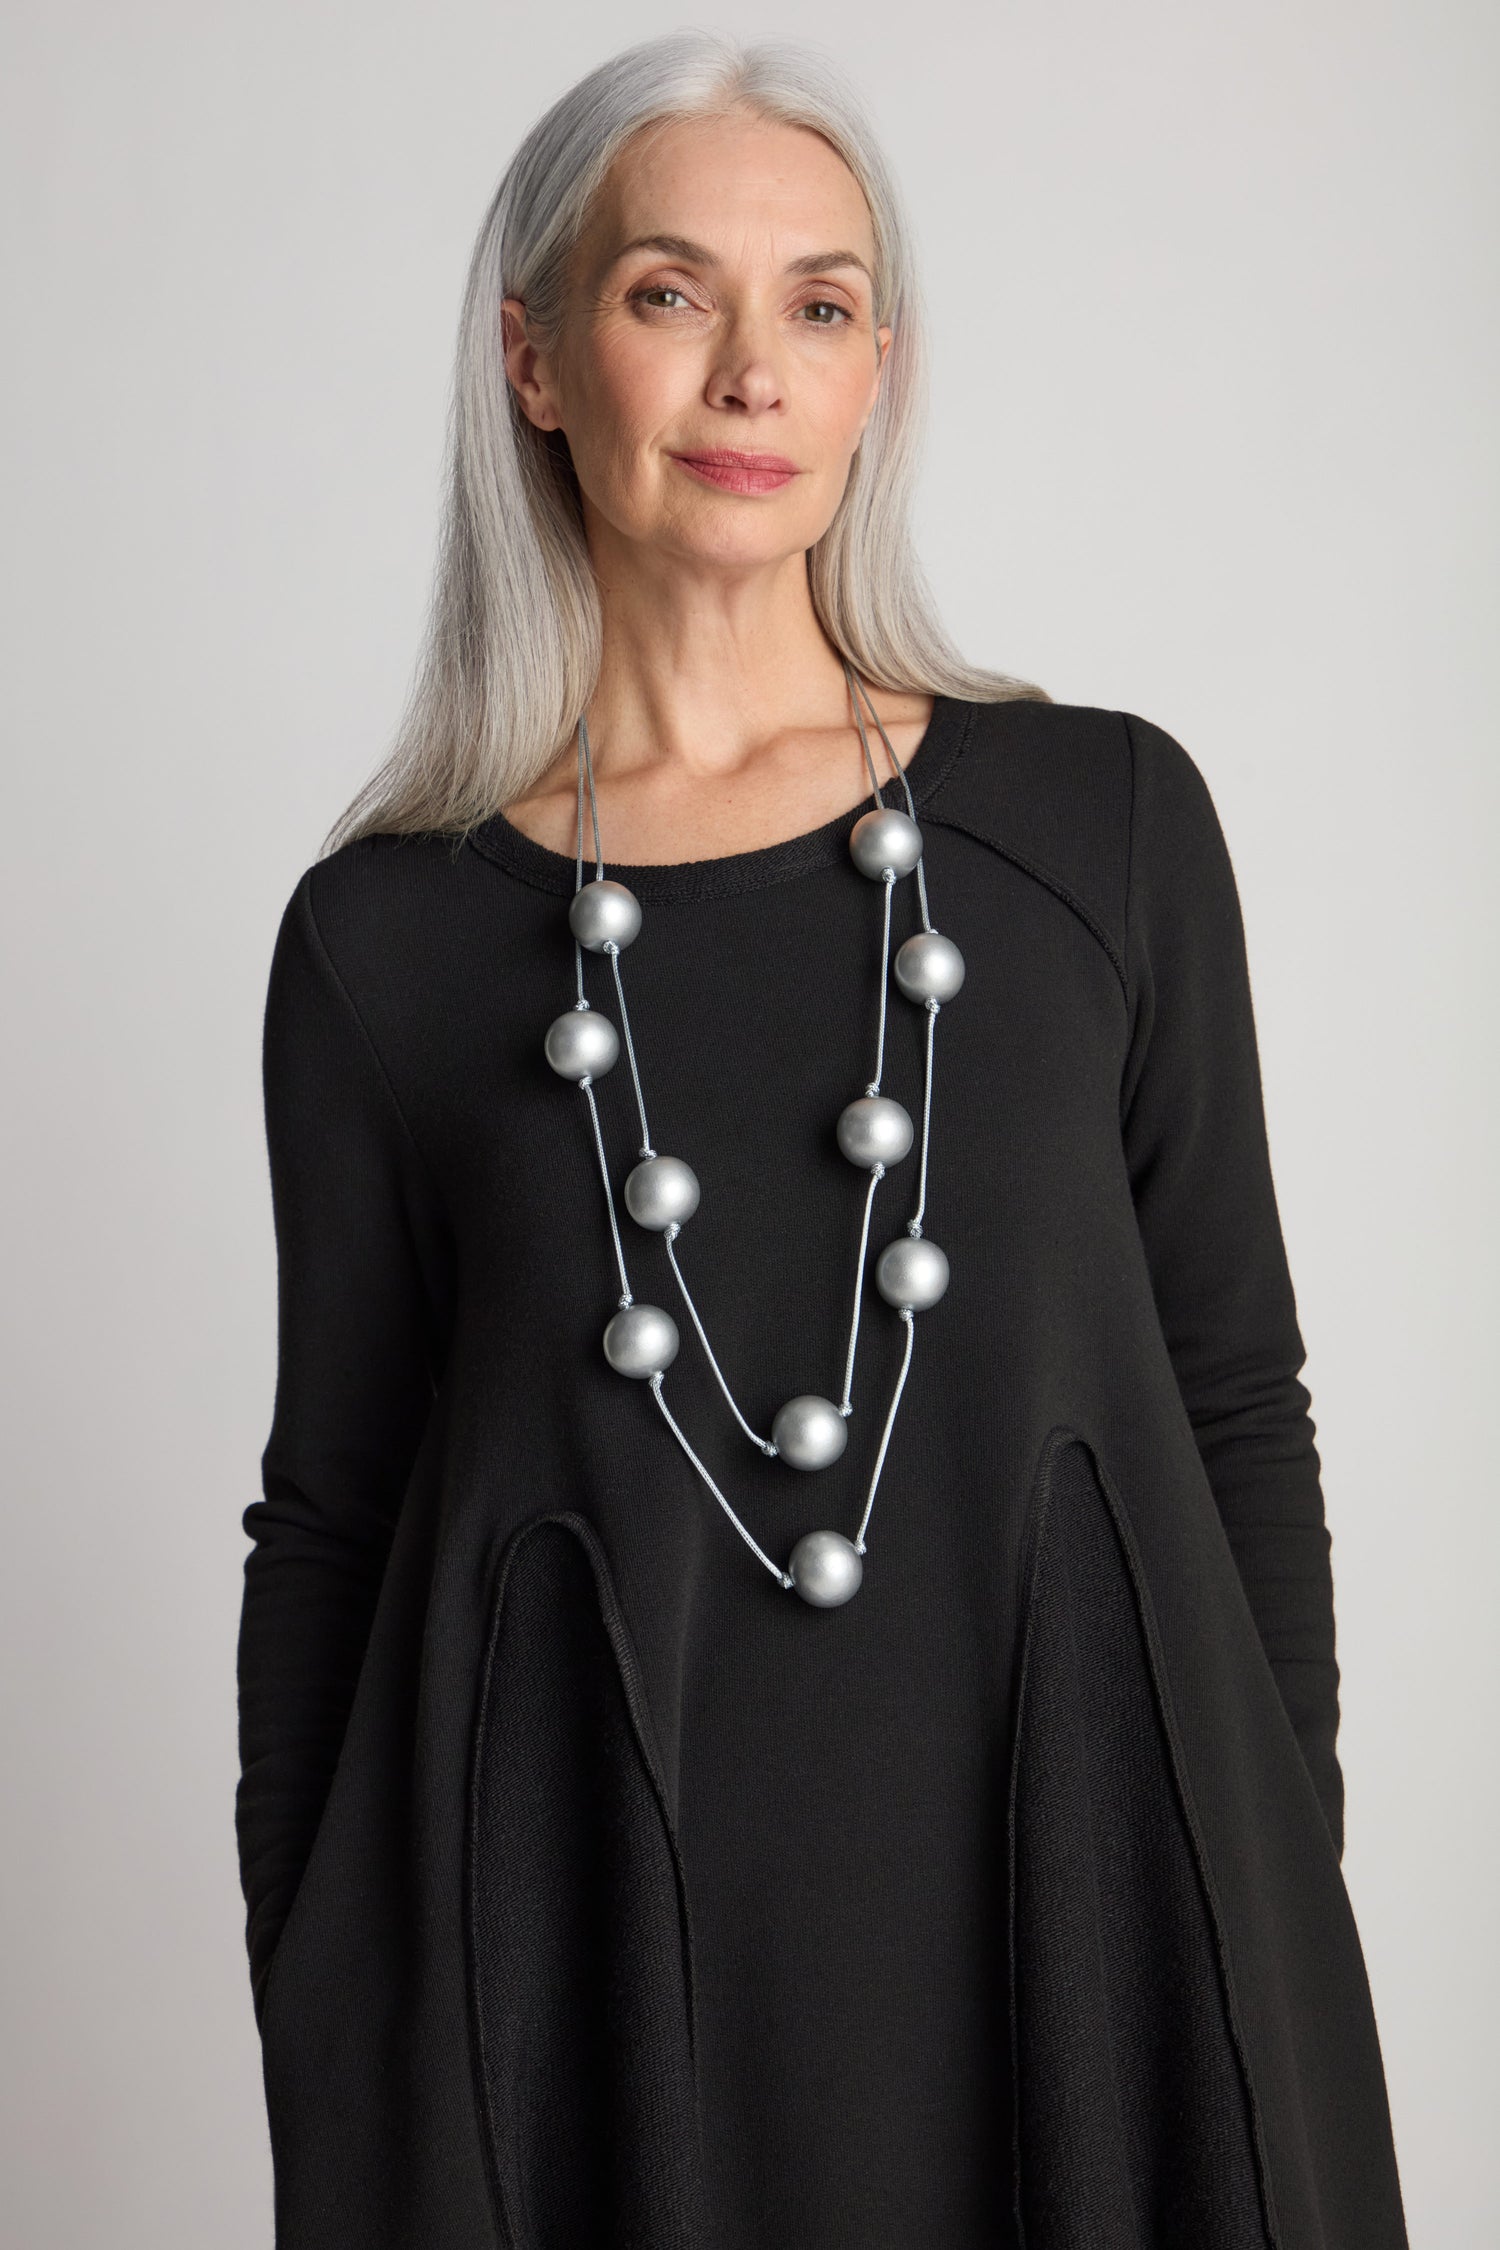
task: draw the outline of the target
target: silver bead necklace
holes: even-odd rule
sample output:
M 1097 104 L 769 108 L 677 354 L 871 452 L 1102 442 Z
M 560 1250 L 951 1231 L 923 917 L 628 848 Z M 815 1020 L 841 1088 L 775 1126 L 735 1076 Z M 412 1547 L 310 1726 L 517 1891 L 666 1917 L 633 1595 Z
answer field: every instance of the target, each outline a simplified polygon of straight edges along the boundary
M 816 1607 L 837 1607 L 852 1597 L 862 1581 L 867 1527 L 912 1357 L 916 1313 L 939 1302 L 951 1275 L 945 1253 L 924 1236 L 936 1016 L 964 983 L 965 964 L 957 946 L 931 925 L 923 865 L 923 843 L 909 784 L 869 694 L 846 661 L 844 667 L 873 794 L 873 807 L 855 822 L 848 841 L 856 868 L 883 887 L 882 969 L 874 1077 L 838 1117 L 836 1139 L 844 1156 L 869 1174 L 858 1253 L 842 1400 L 803 1392 L 780 1407 L 768 1438 L 754 1431 L 734 1400 L 678 1263 L 675 1240 L 700 1203 L 700 1184 L 687 1162 L 652 1147 L 619 960 L 642 926 L 641 904 L 629 887 L 605 876 L 586 722 L 580 714 L 576 886 L 567 914 L 574 941 L 577 999 L 549 1025 L 543 1045 L 556 1074 L 580 1086 L 588 1103 L 621 1288 L 618 1307 L 602 1333 L 604 1353 L 616 1372 L 647 1382 L 675 1438 L 748 1547 L 780 1584 Z M 908 1155 L 916 1136 L 908 1110 L 882 1092 L 888 979 L 927 1015 L 919 1184 L 914 1214 L 876 1260 L 876 1289 L 907 1326 L 905 1352 L 887 1412 L 858 1532 L 852 1541 L 835 1530 L 813 1530 L 798 1539 L 784 1569 L 757 1543 L 689 1442 L 664 1397 L 665 1374 L 680 1349 L 679 1327 L 665 1308 L 636 1302 L 630 1284 L 593 1087 L 618 1059 L 621 1040 L 611 1020 L 593 1008 L 584 993 L 583 951 L 607 955 L 612 968 L 641 1127 L 638 1160 L 624 1182 L 625 1209 L 644 1230 L 661 1234 L 682 1297 L 717 1381 L 740 1430 L 761 1454 L 808 1472 L 841 1458 L 847 1446 L 862 1294 L 874 1195 L 888 1168 Z M 915 872 L 922 927 L 890 957 L 892 894 L 897 880 Z M 909 806 L 906 813 L 884 806 L 860 706 L 863 695 Z M 592 817 L 596 874 L 585 884 L 583 847 L 585 783 Z

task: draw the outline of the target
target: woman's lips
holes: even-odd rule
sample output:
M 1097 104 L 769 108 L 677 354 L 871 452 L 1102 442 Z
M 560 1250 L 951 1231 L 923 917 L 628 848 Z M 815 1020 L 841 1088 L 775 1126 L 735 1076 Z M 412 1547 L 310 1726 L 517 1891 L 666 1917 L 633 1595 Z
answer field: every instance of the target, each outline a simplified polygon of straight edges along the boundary
M 716 449 L 702 452 L 680 453 L 672 455 L 685 469 L 720 489 L 749 494 L 775 491 L 787 484 L 799 471 L 783 457 L 770 454 L 744 454 Z

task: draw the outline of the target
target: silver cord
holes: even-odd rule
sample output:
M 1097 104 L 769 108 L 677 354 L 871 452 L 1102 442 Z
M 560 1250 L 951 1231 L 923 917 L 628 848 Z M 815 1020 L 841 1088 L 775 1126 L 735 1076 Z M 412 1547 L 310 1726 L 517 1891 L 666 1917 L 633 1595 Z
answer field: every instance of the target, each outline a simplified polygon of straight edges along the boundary
M 742 1522 L 692 1447 L 667 1405 L 663 1393 L 664 1374 L 660 1370 L 649 1378 L 650 1387 L 662 1412 L 688 1458 L 719 1502 L 741 1536 L 769 1571 L 789 1590 L 794 1586 L 794 1579 L 768 1556 Z
M 598 812 L 586 718 L 580 712 L 579 725 L 579 742 L 581 755 L 587 774 L 595 849 L 596 878 L 603 880 L 603 861 L 599 830 Z
M 872 809 L 881 809 L 884 804 L 880 783 L 870 749 L 857 698 L 851 686 L 851 704 L 867 769 L 871 780 L 873 804 Z M 843 667 L 847 682 L 853 683 L 856 677 L 846 659 Z
M 742 1428 L 760 1450 L 772 1457 L 778 1456 L 779 1450 L 772 1440 L 760 1436 L 747 1421 L 735 1401 L 719 1365 L 676 1258 L 673 1246 L 676 1236 L 680 1231 L 680 1222 L 674 1220 L 664 1232 L 665 1246 L 682 1294 L 713 1371 L 732 1412 Z
M 871 1212 L 875 1191 L 885 1174 L 885 1166 L 878 1161 L 871 1169 L 870 1183 L 866 1195 L 853 1299 L 853 1308 L 842 1399 L 839 1410 L 846 1418 L 852 1411 L 852 1383 L 861 1306 Z
M 916 821 L 916 809 L 905 770 L 895 753 L 878 712 L 858 676 L 845 667 L 858 694 L 863 695 L 886 749 L 889 760 L 906 796 L 909 817 Z M 917 886 L 923 930 L 930 931 L 933 927 L 929 914 L 923 861 L 919 860 L 916 868 Z M 855 711 L 868 763 L 870 754 L 856 700 Z
M 887 996 L 890 977 L 890 940 L 892 895 L 896 877 L 894 869 L 887 867 L 883 870 L 884 913 L 881 952 L 881 967 L 876 1062 L 873 1080 L 866 1085 L 867 1097 L 876 1097 L 880 1094 L 884 1063 L 884 1050 L 887 1014 Z
M 620 946 L 616 940 L 608 940 L 603 949 L 611 959 L 626 1045 L 635 1091 L 642 1137 L 639 1155 L 642 1160 L 651 1158 L 656 1152 L 651 1143 L 642 1089 L 630 1027 L 619 963 Z
M 914 1216 L 907 1222 L 907 1233 L 915 1239 L 922 1235 L 922 1220 L 925 1209 L 932 1098 L 934 1035 L 936 1018 L 941 1004 L 932 996 L 924 1003 L 927 1017 L 927 1032 L 924 1077 L 924 1095 L 918 1200 Z
M 866 1551 L 865 1535 L 873 1508 L 876 1490 L 884 1463 L 897 1412 L 911 1362 L 915 1330 L 915 1317 L 911 1306 L 899 1308 L 899 1316 L 907 1326 L 907 1340 L 902 1364 L 891 1399 L 869 1488 L 865 1511 L 853 1545 L 862 1556 Z
M 593 1091 L 591 1074 L 586 1074 L 578 1081 L 588 1100 L 603 1181 L 609 1219 L 623 1291 L 619 1303 L 622 1308 L 628 1308 L 634 1301 L 630 1288 L 603 1142 L 596 1100 Z
M 583 877 L 584 768 L 580 745 L 577 787 L 577 851 L 575 892 L 582 889 Z M 578 1011 L 585 1011 L 589 1006 L 584 990 L 583 945 L 575 935 L 574 945 L 577 995 L 575 1006 Z

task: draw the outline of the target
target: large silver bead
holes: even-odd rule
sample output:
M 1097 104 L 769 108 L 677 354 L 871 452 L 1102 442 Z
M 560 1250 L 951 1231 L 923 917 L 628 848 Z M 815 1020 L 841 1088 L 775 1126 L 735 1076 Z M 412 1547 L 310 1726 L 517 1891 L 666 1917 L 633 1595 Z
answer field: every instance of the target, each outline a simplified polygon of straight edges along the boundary
M 640 1303 L 619 1309 L 607 1324 L 603 1337 L 605 1355 L 617 1372 L 635 1378 L 648 1378 L 669 1366 L 678 1354 L 680 1338 L 676 1323 L 663 1308 Z
M 949 939 L 934 931 L 923 931 L 908 938 L 896 951 L 893 966 L 895 979 L 902 994 L 916 1002 L 924 1004 L 929 997 L 945 1004 L 959 992 L 965 978 L 965 963 L 959 948 Z
M 663 1232 L 674 1223 L 681 1225 L 696 1211 L 700 1200 L 700 1183 L 688 1163 L 672 1156 L 657 1155 L 640 1161 L 627 1176 L 623 1193 L 629 1214 L 645 1229 Z
M 949 1261 L 940 1247 L 925 1237 L 902 1236 L 891 1242 L 881 1254 L 874 1269 L 877 1288 L 886 1302 L 898 1308 L 928 1309 L 942 1298 L 950 1281 Z
M 910 1115 L 900 1103 L 885 1096 L 864 1096 L 848 1104 L 841 1113 L 836 1127 L 840 1149 L 853 1164 L 868 1168 L 878 1162 L 888 1166 L 903 1159 L 913 1146 L 914 1130 Z
M 850 835 L 851 854 L 860 872 L 879 881 L 888 866 L 900 877 L 914 870 L 922 856 L 922 838 L 920 828 L 908 815 L 892 808 L 871 809 L 855 823 Z
M 851 1542 L 835 1531 L 821 1530 L 807 1533 L 797 1541 L 787 1567 L 799 1595 L 813 1606 L 838 1606 L 848 1601 L 861 1585 L 864 1561 Z
M 577 889 L 569 905 L 568 918 L 573 934 L 586 949 L 601 953 L 611 941 L 623 949 L 633 941 L 642 926 L 642 911 L 636 895 L 625 885 L 609 878 L 595 878 Z
M 551 1067 L 562 1077 L 576 1081 L 586 1076 L 596 1079 L 612 1068 L 618 1057 L 620 1044 L 618 1033 L 609 1019 L 594 1009 L 572 1009 L 554 1019 L 545 1036 L 545 1052 Z
M 771 1434 L 779 1456 L 796 1469 L 812 1471 L 831 1465 L 845 1452 L 848 1438 L 848 1420 L 832 1402 L 817 1394 L 800 1394 L 785 1403 L 774 1418 Z

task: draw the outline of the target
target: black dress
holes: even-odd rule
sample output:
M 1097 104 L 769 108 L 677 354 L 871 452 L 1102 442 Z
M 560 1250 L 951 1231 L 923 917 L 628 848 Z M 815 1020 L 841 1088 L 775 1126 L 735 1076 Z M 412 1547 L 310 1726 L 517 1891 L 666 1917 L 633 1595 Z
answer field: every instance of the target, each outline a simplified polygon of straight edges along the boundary
M 925 1231 L 951 1259 L 948 1294 L 918 1320 L 854 1599 L 822 1611 L 784 1590 L 743 1541 L 676 1442 L 647 1386 L 610 1368 L 600 1338 L 621 1293 L 585 1096 L 550 1071 L 541 1040 L 574 997 L 573 863 L 495 817 L 466 838 L 365 838 L 309 868 L 284 913 L 267 996 L 264 1079 L 280 1271 L 280 1370 L 261 1498 L 247 1508 L 238 1831 L 284 2250 L 1212 2250 L 1393 2250 L 1406 2242 L 1376 2026 L 1341 1867 L 1343 1811 L 1329 1547 L 1297 1319 L 1271 1182 L 1239 901 L 1212 800 L 1189 754 L 1149 721 L 1089 707 L 942 699 L 910 764 L 934 922 L 963 949 L 967 982 L 939 1017 Z M 654 1145 L 694 1166 L 703 1196 L 676 1249 L 735 1399 L 760 1431 L 797 1391 L 840 1397 L 865 1180 L 837 1151 L 833 1121 L 872 1075 L 881 896 L 848 857 L 853 811 L 794 841 L 682 866 L 615 866 L 645 913 L 624 976 Z M 847 1452 L 815 1475 L 758 1455 L 731 1420 L 657 1237 L 632 1225 L 620 1195 L 640 1137 L 625 1054 L 595 1090 L 634 1296 L 672 1311 L 683 1339 L 663 1394 L 703 1462 L 777 1564 L 809 1528 L 855 1533 L 907 1332 L 873 1287 L 873 1258 L 913 1211 L 917 1151 L 877 1189 Z M 920 1119 L 925 1018 L 891 986 L 883 1087 Z M 588 997 L 618 1021 L 608 960 L 586 956 Z M 896 888 L 894 944 L 918 925 L 910 882 Z

